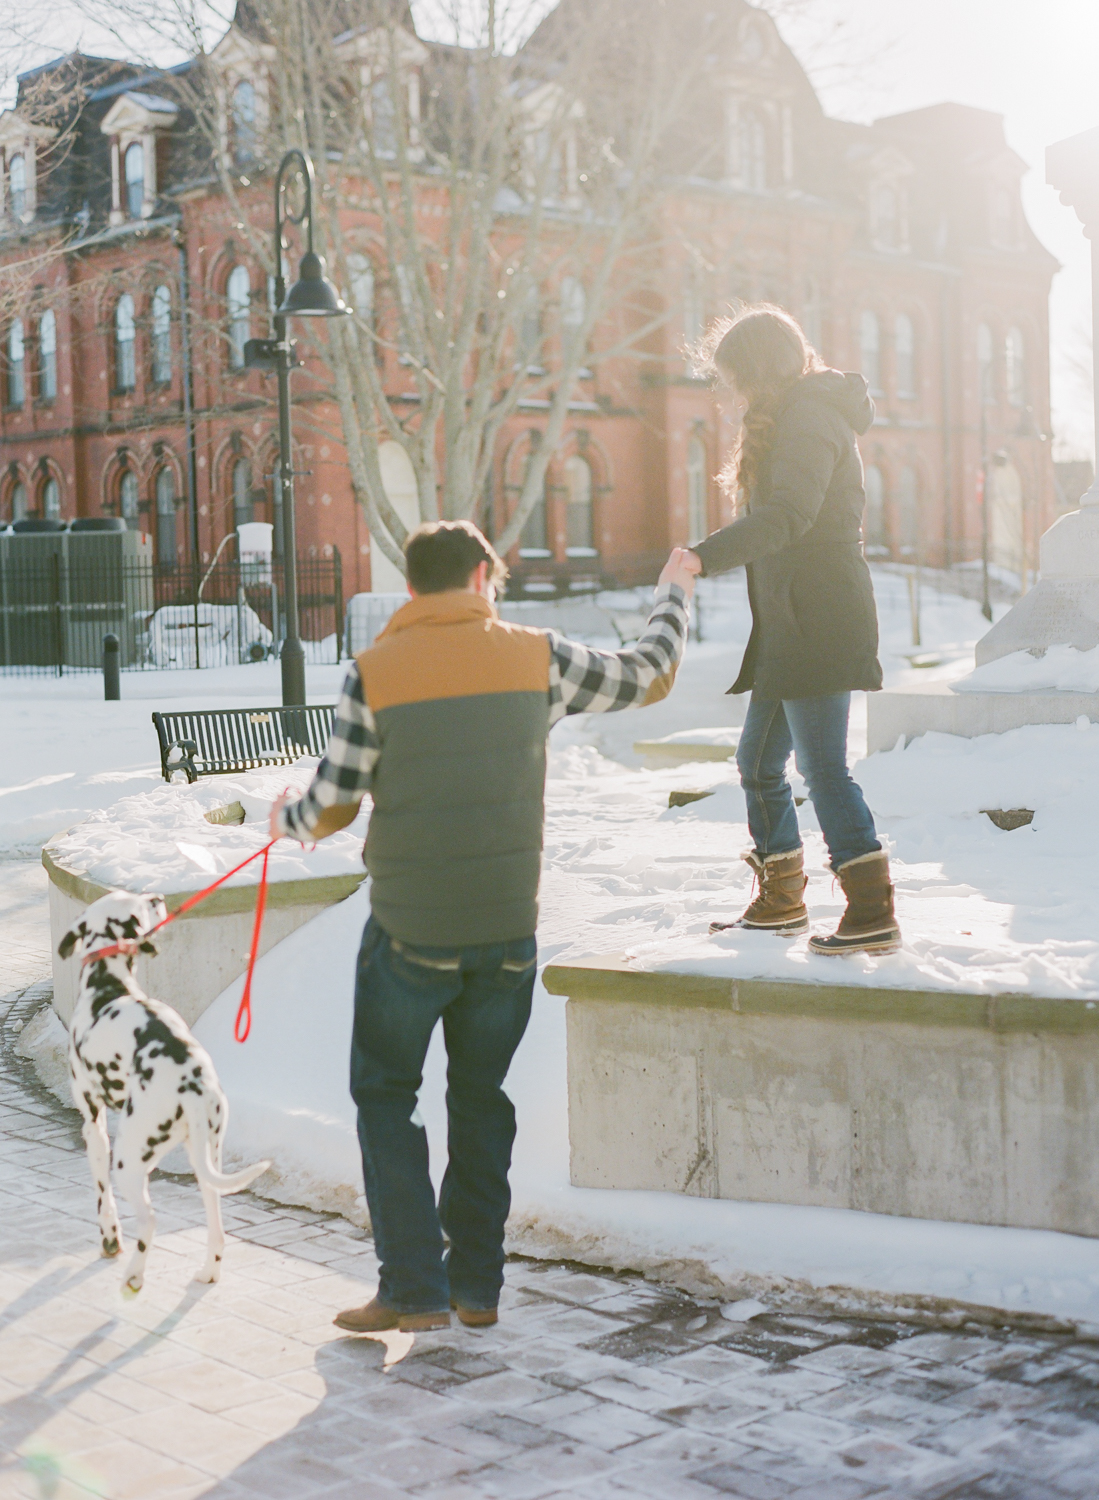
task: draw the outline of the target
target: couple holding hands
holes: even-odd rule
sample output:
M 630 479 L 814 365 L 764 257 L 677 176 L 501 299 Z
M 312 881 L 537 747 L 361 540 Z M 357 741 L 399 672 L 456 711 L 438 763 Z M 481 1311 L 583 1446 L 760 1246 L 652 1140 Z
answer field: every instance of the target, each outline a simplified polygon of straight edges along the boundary
M 358 959 L 350 1067 L 366 1193 L 380 1269 L 376 1298 L 336 1316 L 337 1326 L 358 1333 L 446 1327 L 452 1311 L 471 1328 L 497 1322 L 516 1114 L 502 1084 L 529 1018 L 536 973 L 537 900 L 542 844 L 546 736 L 568 714 L 613 711 L 657 701 L 669 692 L 685 646 L 694 580 L 746 566 L 754 627 L 733 692 L 752 694 L 737 753 L 753 847 L 746 855 L 759 889 L 742 916 L 710 924 L 793 935 L 808 929 L 802 845 L 786 765 L 794 752 L 848 906 L 835 933 L 808 940 L 817 953 L 888 952 L 900 945 L 887 859 L 846 758 L 850 693 L 881 688 L 875 603 L 860 536 L 865 496 L 856 439 L 874 420 L 866 381 L 825 367 L 795 321 L 781 309 L 757 305 L 715 325 L 707 344 L 712 378 L 740 417 L 740 437 L 723 484 L 742 497 L 744 514 L 690 549 L 675 548 L 660 576 L 647 629 L 634 646 L 612 653 L 498 619 L 493 599 L 507 572 L 486 538 L 469 522 L 428 523 L 411 534 L 405 546 L 410 599 L 348 673 L 326 755 L 301 800 L 272 809 L 272 834 L 314 841 L 352 822 L 367 791 L 373 802 L 364 856 L 371 878 L 371 908 Z M 436 1202 L 417 1099 L 428 1042 L 440 1020 L 448 1053 L 448 1167 Z

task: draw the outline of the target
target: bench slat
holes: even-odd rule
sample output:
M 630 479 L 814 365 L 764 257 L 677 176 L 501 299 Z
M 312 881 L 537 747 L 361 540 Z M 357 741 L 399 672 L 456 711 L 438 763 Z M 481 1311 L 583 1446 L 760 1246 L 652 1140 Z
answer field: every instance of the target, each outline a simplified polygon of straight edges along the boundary
M 190 783 L 200 776 L 229 773 L 294 762 L 304 754 L 322 756 L 334 724 L 336 704 L 293 707 L 154 712 L 151 718 L 158 734 L 163 778 L 170 782 L 175 771 L 182 770 Z M 177 759 L 171 760 L 172 751 L 178 752 Z

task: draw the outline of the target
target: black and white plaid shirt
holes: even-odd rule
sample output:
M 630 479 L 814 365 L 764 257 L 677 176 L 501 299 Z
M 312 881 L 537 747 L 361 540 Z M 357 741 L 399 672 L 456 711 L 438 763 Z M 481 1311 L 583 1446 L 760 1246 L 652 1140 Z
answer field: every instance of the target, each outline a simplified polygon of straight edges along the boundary
M 615 711 L 642 705 L 653 686 L 673 676 L 685 648 L 690 610 L 683 590 L 675 585 L 658 586 L 646 629 L 634 645 L 618 651 L 603 651 L 567 639 L 553 630 L 546 631 L 550 646 L 548 693 L 550 727 L 567 715 Z M 353 665 L 344 684 L 331 738 L 310 786 L 299 801 L 284 808 L 281 819 L 281 832 L 307 843 L 324 809 L 337 805 L 358 804 L 370 788 L 373 769 L 381 752 L 373 715 L 364 698 L 360 672 Z

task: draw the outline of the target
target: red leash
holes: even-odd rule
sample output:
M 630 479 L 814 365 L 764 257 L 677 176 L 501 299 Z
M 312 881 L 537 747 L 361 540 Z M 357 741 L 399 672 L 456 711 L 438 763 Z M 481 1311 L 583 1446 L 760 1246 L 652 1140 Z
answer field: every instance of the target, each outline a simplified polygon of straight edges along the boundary
M 251 1024 L 251 989 L 267 895 L 269 853 L 276 840 L 272 840 L 208 886 L 192 896 L 140 939 L 125 939 L 86 955 L 82 961 L 86 964 L 120 954 L 136 954 L 142 941 L 151 936 L 203 901 L 234 875 L 262 856 L 263 862 L 257 893 L 255 918 L 249 960 L 242 997 L 234 1025 L 234 1035 L 237 1043 L 243 1043 L 249 1035 Z

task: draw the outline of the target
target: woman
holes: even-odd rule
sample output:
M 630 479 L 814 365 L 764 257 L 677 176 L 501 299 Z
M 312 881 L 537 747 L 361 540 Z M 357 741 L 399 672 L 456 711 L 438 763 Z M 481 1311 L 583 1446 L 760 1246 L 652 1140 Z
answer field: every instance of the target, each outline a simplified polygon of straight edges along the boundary
M 881 689 L 876 612 L 870 574 L 862 553 L 863 473 L 855 438 L 870 427 L 875 412 L 863 377 L 825 368 L 794 319 L 779 308 L 759 304 L 715 326 L 708 340 L 713 374 L 736 406 L 742 423 L 738 445 L 722 483 L 747 498 L 747 512 L 691 549 L 705 577 L 746 565 L 753 627 L 733 694 L 753 690 L 737 754 L 754 847 L 745 857 L 758 878 L 759 892 L 738 922 L 713 922 L 711 932 L 738 927 L 792 934 L 808 929 L 802 844 L 786 766 L 793 749 L 848 905 L 835 935 L 809 938 L 812 951 L 825 954 L 894 951 L 900 944 L 888 864 L 863 794 L 846 769 L 847 734 L 851 691 Z

